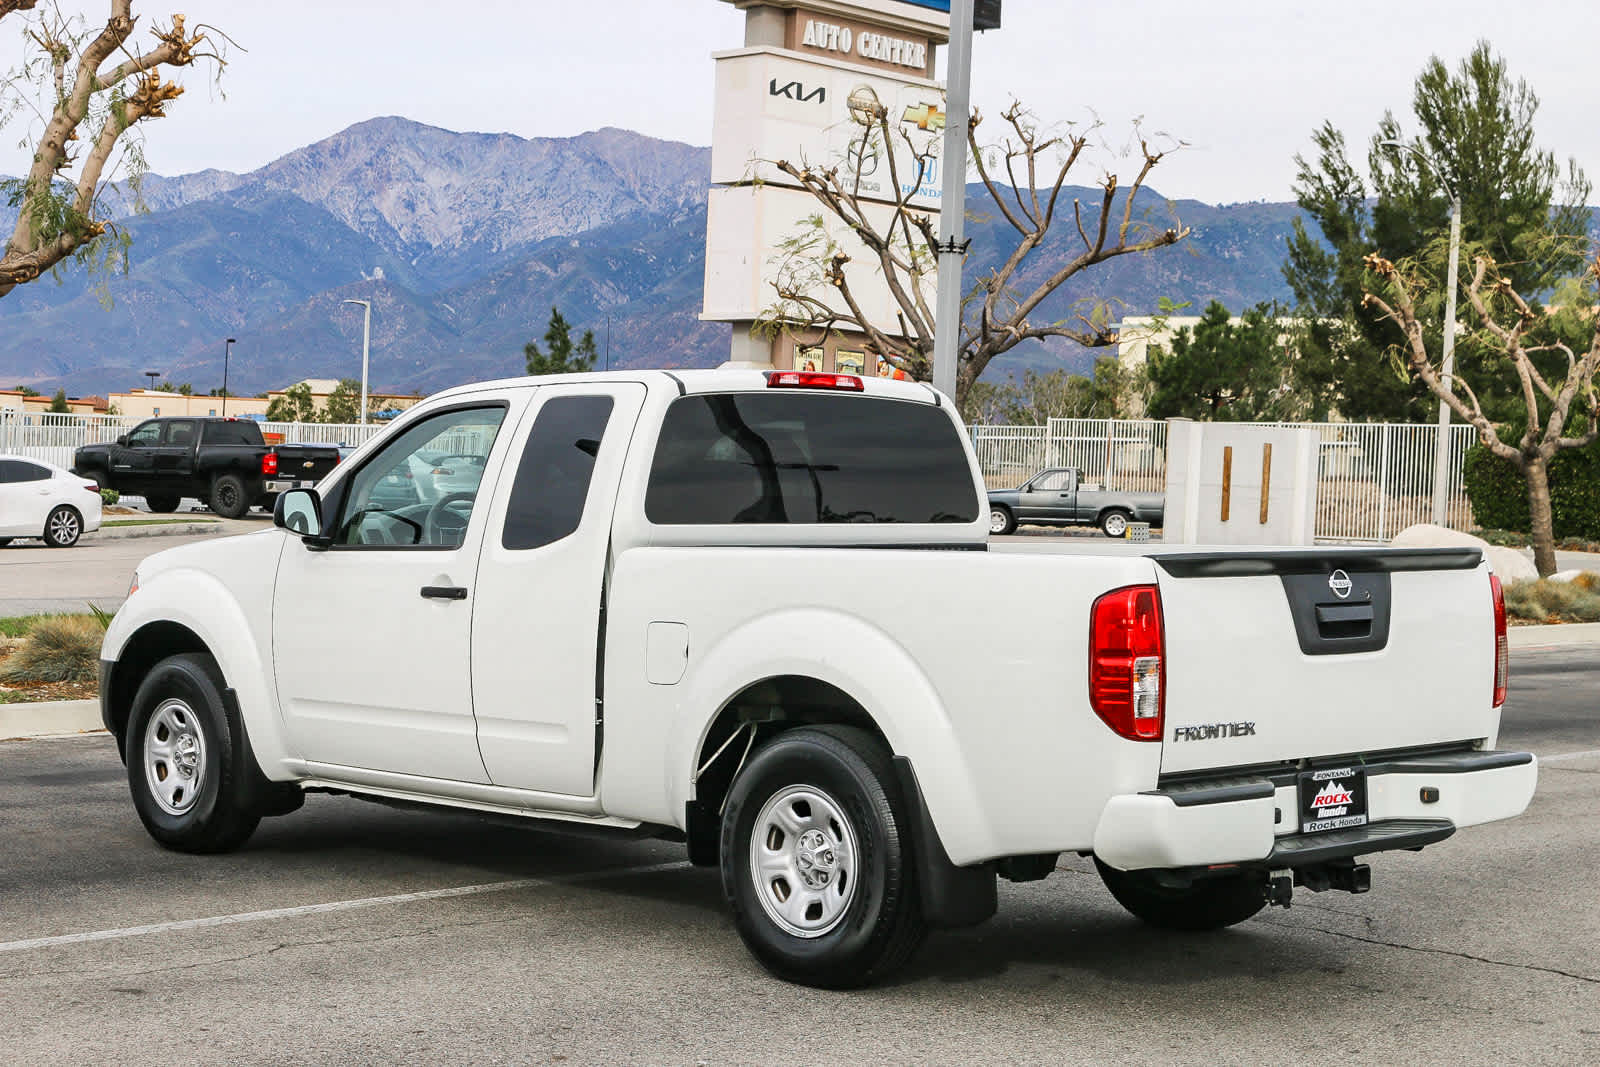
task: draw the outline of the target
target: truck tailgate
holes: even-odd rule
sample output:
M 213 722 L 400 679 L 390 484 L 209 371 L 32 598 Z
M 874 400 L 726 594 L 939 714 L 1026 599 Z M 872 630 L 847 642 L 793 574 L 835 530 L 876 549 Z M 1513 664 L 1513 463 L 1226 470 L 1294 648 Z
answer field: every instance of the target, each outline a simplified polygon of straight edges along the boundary
M 1333 549 L 1156 554 L 1165 634 L 1165 726 L 1162 773 L 1189 772 L 1495 738 L 1500 712 L 1493 705 L 1496 636 L 1489 574 L 1478 550 Z

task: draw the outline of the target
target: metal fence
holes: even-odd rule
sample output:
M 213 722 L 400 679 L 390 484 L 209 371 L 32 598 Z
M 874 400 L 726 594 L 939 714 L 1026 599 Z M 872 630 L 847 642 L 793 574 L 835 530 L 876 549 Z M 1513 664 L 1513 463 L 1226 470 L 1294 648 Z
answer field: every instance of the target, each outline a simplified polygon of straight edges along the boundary
M 1433 474 L 1439 428 L 1433 424 L 1311 423 L 1320 432 L 1316 533 L 1319 542 L 1383 543 L 1409 525 L 1433 520 Z M 1087 482 L 1118 491 L 1164 492 L 1166 469 L 1166 423 L 1154 420 L 1107 420 L 1053 419 L 1045 426 L 972 426 L 972 440 L 987 484 L 992 488 L 1013 488 L 1046 467 L 1078 467 Z M 1474 523 L 1463 482 L 1464 459 L 1477 434 L 1471 426 L 1454 425 L 1449 428 L 1449 476 L 1447 480 L 1446 525 L 1465 531 Z

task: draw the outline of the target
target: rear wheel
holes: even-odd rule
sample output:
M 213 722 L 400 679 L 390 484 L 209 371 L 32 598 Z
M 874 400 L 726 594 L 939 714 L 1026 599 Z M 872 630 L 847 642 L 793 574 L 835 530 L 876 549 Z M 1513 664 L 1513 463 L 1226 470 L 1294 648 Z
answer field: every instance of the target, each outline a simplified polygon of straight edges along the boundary
M 80 515 L 73 507 L 62 505 L 52 510 L 47 517 L 43 537 L 47 545 L 58 548 L 70 547 L 77 542 L 82 532 L 83 523 Z
M 150 835 L 165 847 L 184 852 L 207 853 L 230 851 L 244 842 L 254 830 L 262 814 L 255 802 L 254 778 L 260 771 L 249 764 L 241 727 L 223 701 L 224 682 L 214 661 L 208 655 L 188 653 L 162 659 L 146 676 L 135 697 L 125 746 L 130 787 L 135 808 Z
M 1004 535 L 1012 533 L 1016 529 L 1017 523 L 1010 509 L 1000 505 L 992 505 L 991 509 L 990 522 L 990 535 Z
M 155 513 L 171 513 L 176 511 L 182 499 L 179 495 L 158 492 L 145 494 L 144 499 L 150 510 Z
M 782 734 L 758 750 L 730 788 L 719 849 L 723 886 L 746 947 L 774 974 L 791 982 L 827 988 L 855 988 L 885 977 L 903 965 L 926 935 L 911 854 L 909 823 L 887 753 L 873 736 L 857 728 L 804 727 Z
M 243 480 L 239 476 L 231 474 L 223 474 L 214 479 L 209 506 L 213 512 L 225 518 L 234 519 L 242 517 L 249 509 L 250 503 Z
M 1107 537 L 1120 538 L 1125 537 L 1129 523 L 1129 514 L 1125 511 L 1113 509 L 1102 514 L 1099 524 L 1101 530 Z
M 1150 872 L 1126 872 L 1117 870 L 1096 859 L 1096 865 L 1105 884 L 1119 904 L 1142 921 L 1163 929 L 1193 932 L 1217 930 L 1246 921 L 1266 905 L 1266 882 L 1264 876 L 1243 874 L 1201 879 L 1185 887 L 1164 887 Z
M 277 493 L 266 493 L 255 502 L 262 510 L 270 514 L 274 511 L 275 505 L 278 495 Z

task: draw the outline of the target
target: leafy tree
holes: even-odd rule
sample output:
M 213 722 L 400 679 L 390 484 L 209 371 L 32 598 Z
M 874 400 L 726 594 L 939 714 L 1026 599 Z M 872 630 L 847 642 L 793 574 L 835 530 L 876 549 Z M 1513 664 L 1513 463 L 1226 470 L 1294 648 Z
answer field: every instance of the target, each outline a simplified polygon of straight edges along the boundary
M 39 391 L 24 385 L 18 385 L 13 387 L 14 391 L 18 392 L 25 397 L 37 397 L 42 395 Z
M 100 198 L 108 172 L 120 170 L 137 205 L 140 181 L 145 172 L 141 123 L 166 116 L 166 107 L 184 91 L 163 77 L 173 69 L 212 59 L 219 73 L 225 63 L 219 44 L 201 29 L 189 33 L 182 15 L 173 15 L 169 25 L 153 25 L 154 47 L 144 51 L 132 37 L 136 23 L 131 0 L 110 0 L 110 18 L 96 31 L 84 18 L 64 16 L 53 3 L 36 12 L 37 0 L 0 0 L 0 21 L 24 11 L 25 61 L 18 75 L 0 84 L 0 123 L 18 114 L 37 116 L 37 123 L 23 138 L 33 160 L 26 177 L 0 181 L 0 195 L 17 213 L 9 241 L 0 250 L 0 297 L 74 257 L 85 267 L 126 266 L 128 236 L 114 227 Z
M 1003 143 L 988 148 L 977 141 L 982 116 L 975 111 L 968 125 L 969 148 L 994 210 L 1009 228 L 997 262 L 983 270 L 964 301 L 955 399 L 960 405 L 993 359 L 1026 341 L 1065 337 L 1089 348 L 1116 343 L 1115 315 L 1106 300 L 1084 299 L 1073 319 L 1056 321 L 1039 314 L 1041 304 L 1070 280 L 1111 260 L 1176 244 L 1191 232 L 1173 217 L 1157 225 L 1148 219 L 1138 198 L 1152 169 L 1165 157 L 1136 129 L 1138 172 L 1125 189 L 1116 174 L 1104 174 L 1097 204 L 1063 203 L 1062 193 L 1071 172 L 1098 137 L 1099 124 L 1053 135 L 1016 103 L 1003 114 Z M 761 314 L 764 329 L 846 329 L 866 335 L 868 347 L 918 380 L 931 381 L 935 320 L 934 299 L 938 238 L 934 219 L 911 204 L 936 161 L 934 140 L 916 141 L 885 105 L 863 107 L 863 150 L 832 166 L 780 160 L 770 164 L 814 198 L 822 210 L 780 248 L 775 303 Z M 881 278 L 888 289 L 896 325 L 872 320 L 857 289 L 864 277 Z M 1049 242 L 1072 241 L 1075 253 L 1053 271 L 1041 272 L 1032 253 Z M 892 204 L 875 202 L 882 192 L 868 194 L 868 167 L 876 168 L 886 158 Z M 828 235 L 841 227 L 856 245 L 849 252 Z M 886 150 L 904 143 L 915 171 L 900 171 L 901 151 Z M 847 270 L 854 255 L 861 258 L 861 266 Z
M 1600 357 L 1600 255 L 1588 267 L 1588 291 L 1554 315 L 1535 309 L 1517 290 L 1511 277 L 1486 255 L 1476 256 L 1466 291 L 1471 314 L 1476 320 L 1485 346 L 1494 349 L 1521 386 L 1520 438 L 1497 426 L 1486 413 L 1478 391 L 1459 367 L 1447 386 L 1442 375 L 1442 361 L 1431 356 L 1425 329 L 1418 317 L 1419 297 L 1431 283 L 1414 264 L 1397 264 L 1374 254 L 1366 262 L 1378 282 L 1364 299 L 1385 324 L 1400 326 L 1409 367 L 1434 395 L 1444 400 L 1456 415 L 1475 427 L 1485 448 L 1516 465 L 1526 478 L 1536 567 L 1543 578 L 1557 571 L 1549 474 L 1550 464 L 1559 451 L 1585 447 L 1600 438 L 1600 396 L 1595 387 Z M 1585 342 L 1574 346 L 1563 338 L 1586 333 Z
M 1408 373 L 1408 361 L 1392 352 L 1393 330 L 1362 297 L 1373 282 L 1363 258 L 1374 250 L 1391 261 L 1414 262 L 1426 277 L 1445 278 L 1451 189 L 1461 196 L 1463 258 L 1489 257 L 1518 292 L 1537 295 L 1582 267 L 1590 183 L 1574 160 L 1562 165 L 1552 152 L 1536 147 L 1533 125 L 1539 101 L 1525 81 L 1513 78 L 1487 42 L 1480 42 L 1453 72 L 1434 56 L 1415 80 L 1411 108 L 1420 132 L 1411 138 L 1392 112 L 1386 112 L 1368 143 L 1366 180 L 1350 161 L 1344 134 L 1328 122 L 1314 132 L 1315 161 L 1297 155 L 1296 198 L 1322 236 L 1297 220 L 1283 272 L 1300 306 L 1294 386 L 1314 408 L 1357 419 L 1427 419 L 1431 414 L 1427 388 Z M 1469 334 L 1458 347 L 1457 364 L 1478 383 L 1480 399 L 1491 416 L 1516 412 L 1520 387 L 1497 347 Z M 1418 290 L 1418 315 L 1430 346 L 1442 332 L 1444 286 L 1429 284 Z M 1422 156 L 1437 162 L 1444 173 L 1435 172 Z
M 189 396 L 194 394 L 192 383 L 175 384 L 169 380 L 161 383 L 153 387 L 153 391 L 158 391 Z
M 360 415 L 360 381 L 352 378 L 344 378 L 339 381 L 328 397 L 322 415 L 322 421 L 339 424 L 349 424 L 358 422 Z
M 315 402 L 308 383 L 301 382 L 286 389 L 282 395 L 271 400 L 265 417 L 270 421 L 283 422 L 313 422 L 318 421 Z
M 58 389 L 52 398 L 49 406 L 48 411 L 52 413 L 70 413 L 70 408 L 66 394 L 64 389 Z
M 529 342 L 524 348 L 527 374 L 532 375 L 544 375 L 587 372 L 593 370 L 598 354 L 593 330 L 586 330 L 576 344 L 572 339 L 570 325 L 557 308 L 553 307 L 547 330 L 543 338 L 547 350 L 541 351 L 537 342 Z
M 1236 323 L 1223 303 L 1211 301 L 1196 326 L 1178 329 L 1169 350 L 1153 345 L 1146 364 L 1151 390 L 1146 413 L 1153 418 L 1181 417 L 1213 421 L 1254 421 L 1279 419 L 1288 413 L 1287 378 L 1289 360 L 1275 305 L 1264 303 L 1246 311 Z

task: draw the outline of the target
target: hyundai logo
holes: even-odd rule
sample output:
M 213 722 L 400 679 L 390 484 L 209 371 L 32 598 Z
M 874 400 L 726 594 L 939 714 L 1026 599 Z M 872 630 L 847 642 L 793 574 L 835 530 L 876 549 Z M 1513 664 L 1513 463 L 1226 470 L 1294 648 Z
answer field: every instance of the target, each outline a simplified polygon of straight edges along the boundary
M 1331 591 L 1342 600 L 1348 598 L 1353 587 L 1353 583 L 1347 573 L 1341 569 L 1337 569 L 1329 576 L 1328 585 Z

